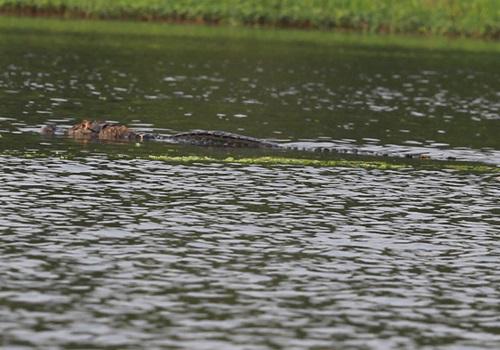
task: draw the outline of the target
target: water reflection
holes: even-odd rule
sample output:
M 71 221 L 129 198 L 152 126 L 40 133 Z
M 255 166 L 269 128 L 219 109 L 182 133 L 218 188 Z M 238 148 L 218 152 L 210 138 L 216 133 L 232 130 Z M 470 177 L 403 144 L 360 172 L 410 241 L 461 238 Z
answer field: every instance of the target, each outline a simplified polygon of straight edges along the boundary
M 4 170 L 0 175 L 0 259 L 2 304 L 0 332 L 5 343 L 43 346 L 140 347 L 146 342 L 149 347 L 209 348 L 218 347 L 244 348 L 251 343 L 257 348 L 310 348 L 340 346 L 381 348 L 437 345 L 494 349 L 500 339 L 495 325 L 498 294 L 493 282 L 498 276 L 496 261 L 500 248 L 496 239 L 498 228 L 495 203 L 499 195 L 498 182 L 490 175 L 475 175 L 433 171 L 383 171 L 355 169 L 299 167 L 225 166 L 218 164 L 183 165 L 141 160 L 111 161 L 105 157 L 92 156 L 77 160 L 0 158 Z
M 73 121 L 89 117 L 130 123 L 134 120 L 151 124 L 160 129 L 183 131 L 191 129 L 218 129 L 243 132 L 258 137 L 273 138 L 277 135 L 284 140 L 296 141 L 352 139 L 355 144 L 363 145 L 363 138 L 377 139 L 384 145 L 402 145 L 408 142 L 418 142 L 427 148 L 435 148 L 435 144 L 446 145 L 446 149 L 466 148 L 477 151 L 478 157 L 484 148 L 498 149 L 497 127 L 499 106 L 497 88 L 498 74 L 495 57 L 486 53 L 448 53 L 440 55 L 427 51 L 411 51 L 398 49 L 388 52 L 379 48 L 350 47 L 346 48 L 286 45 L 277 43 L 260 43 L 258 52 L 252 49 L 255 41 L 239 42 L 235 47 L 208 40 L 201 45 L 196 40 L 172 38 L 167 45 L 151 47 L 158 39 L 123 41 L 119 47 L 108 48 L 107 41 L 120 42 L 119 37 L 100 42 L 80 40 L 76 46 L 69 37 L 57 37 L 50 51 L 36 41 L 49 40 L 33 35 L 11 33 L 5 36 L 0 61 L 0 97 L 3 107 L 0 117 L 9 118 L 32 125 L 45 123 L 49 119 L 69 118 Z
M 44 139 L 32 134 L 48 120 L 65 126 L 87 117 L 125 123 L 137 129 L 168 134 L 196 128 L 225 130 L 311 147 L 330 147 L 400 153 L 422 151 L 436 158 L 451 156 L 472 161 L 500 164 L 498 136 L 498 57 L 485 53 L 392 50 L 364 47 L 325 47 L 274 42 L 203 40 L 188 38 L 136 38 L 51 35 L 26 33 L 3 33 L 0 42 L 0 168 L 0 344 L 7 347 L 102 348 L 271 349 L 338 348 L 497 348 L 500 341 L 498 315 L 498 208 L 498 175 L 461 173 L 449 170 L 378 170 L 209 163 L 180 164 L 134 159 L 133 153 L 170 154 L 172 149 L 148 145 L 79 144 L 59 139 Z M 40 152 L 59 157 L 5 156 L 10 151 Z M 125 160 L 117 159 L 122 153 L 133 154 Z M 73 154 L 73 160 L 58 159 Z M 214 151 L 197 149 L 196 154 Z

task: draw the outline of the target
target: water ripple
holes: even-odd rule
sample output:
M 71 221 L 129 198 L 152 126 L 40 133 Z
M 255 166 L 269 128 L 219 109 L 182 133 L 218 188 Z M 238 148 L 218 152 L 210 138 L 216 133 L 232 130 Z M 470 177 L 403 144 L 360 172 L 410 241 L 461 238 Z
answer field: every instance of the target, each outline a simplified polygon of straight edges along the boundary
M 381 348 L 441 345 L 493 349 L 500 340 L 496 308 L 498 297 L 496 259 L 500 251 L 496 236 L 499 226 L 497 215 L 498 184 L 491 175 L 460 174 L 441 171 L 388 171 L 338 168 L 196 165 L 183 165 L 141 160 L 113 161 L 98 156 L 86 160 L 32 159 L 0 158 L 4 170 L 0 175 L 0 268 L 1 332 L 5 343 L 65 347 L 78 343 L 87 347 L 147 347 L 212 348 L 216 347 L 245 348 L 251 343 L 256 348 L 312 348 L 336 346 Z

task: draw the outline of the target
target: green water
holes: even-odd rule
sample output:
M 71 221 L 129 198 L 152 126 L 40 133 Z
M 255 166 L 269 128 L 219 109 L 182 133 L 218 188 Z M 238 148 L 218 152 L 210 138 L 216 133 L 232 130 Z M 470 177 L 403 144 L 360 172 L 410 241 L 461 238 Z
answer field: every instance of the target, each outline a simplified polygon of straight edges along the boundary
M 498 45 L 484 42 L 389 38 L 390 45 L 382 45 L 384 39 L 301 32 L 275 32 L 103 22 L 69 22 L 0 18 L 0 347 L 30 349 L 217 349 L 497 349 L 500 343 L 498 258 L 500 254 L 498 213 L 500 149 Z M 84 118 L 108 120 L 126 124 L 137 130 L 167 135 L 192 129 L 220 129 L 298 146 L 306 151 L 229 149 L 154 143 L 114 143 L 80 142 L 62 137 L 46 138 L 38 134 L 40 127 L 51 121 L 65 128 Z M 426 153 L 431 159 L 405 159 L 406 153 Z M 362 155 L 334 152 L 340 148 L 368 151 Z M 331 152 L 313 152 L 317 147 Z
M 195 36 L 200 29 L 187 27 L 184 34 L 178 27 L 152 27 L 154 35 L 147 35 L 143 26 L 136 34 L 130 34 L 131 24 L 121 35 L 116 24 L 106 26 L 96 22 L 98 30 L 87 24 L 72 25 L 72 34 L 52 34 L 60 31 L 60 22 L 37 22 L 30 26 L 7 25 L 10 20 L 3 20 L 5 29 L 1 38 L 3 54 L 0 63 L 4 68 L 1 97 L 3 102 L 2 117 L 31 125 L 44 124 L 47 120 L 93 118 L 148 125 L 158 130 L 181 131 L 193 128 L 219 129 L 286 141 L 346 139 L 356 144 L 365 144 L 366 140 L 385 145 L 417 145 L 426 148 L 467 148 L 478 150 L 498 148 L 498 100 L 497 45 L 491 44 L 488 51 L 462 51 L 447 48 L 430 50 L 424 48 L 370 45 L 355 45 L 352 38 L 343 41 L 332 35 L 333 44 L 327 46 L 328 33 L 320 34 L 301 41 L 279 40 L 285 34 L 251 36 L 244 30 L 239 34 L 220 35 L 213 29 L 203 35 Z

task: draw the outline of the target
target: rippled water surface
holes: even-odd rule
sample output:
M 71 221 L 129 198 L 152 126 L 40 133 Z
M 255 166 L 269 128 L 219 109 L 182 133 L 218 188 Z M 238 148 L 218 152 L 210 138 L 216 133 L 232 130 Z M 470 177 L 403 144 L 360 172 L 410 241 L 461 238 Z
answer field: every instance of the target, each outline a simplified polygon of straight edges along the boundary
M 498 56 L 489 53 L 286 42 L 255 38 L 234 39 L 106 34 L 57 34 L 7 29 L 0 36 L 0 305 L 0 346 L 11 349 L 139 349 L 499 349 L 500 341 L 499 199 L 500 183 Z M 67 126 L 84 117 L 122 122 L 141 130 L 167 134 L 192 129 L 220 129 L 285 142 L 394 152 L 394 157 L 361 157 L 368 162 L 386 161 L 399 167 L 373 169 L 368 166 L 295 165 L 260 161 L 275 154 L 262 151 L 209 149 L 152 144 L 84 144 L 61 138 L 41 138 L 35 131 L 49 121 Z M 277 156 L 336 161 L 344 159 L 344 154 L 281 153 Z M 398 156 L 415 150 L 441 160 L 451 156 L 466 163 L 403 159 Z

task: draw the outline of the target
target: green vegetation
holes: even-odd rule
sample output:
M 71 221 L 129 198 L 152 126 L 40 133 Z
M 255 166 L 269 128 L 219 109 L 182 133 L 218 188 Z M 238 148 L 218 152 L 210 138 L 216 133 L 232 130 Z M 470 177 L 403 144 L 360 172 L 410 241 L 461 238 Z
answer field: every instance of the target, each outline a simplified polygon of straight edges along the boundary
M 346 159 L 326 160 L 299 158 L 277 157 L 266 156 L 262 157 L 256 157 L 234 158 L 236 157 L 217 158 L 202 156 L 156 156 L 150 155 L 150 159 L 177 163 L 212 162 L 221 163 L 244 164 L 271 165 L 306 166 L 327 167 L 349 167 L 370 169 L 391 170 L 399 170 L 409 168 L 409 165 L 400 164 L 396 164 L 380 161 L 344 160 Z
M 329 29 L 355 30 L 365 32 L 438 34 L 488 37 L 497 39 L 500 35 L 500 0 L 408 0 L 404 1 L 390 0 L 373 1 L 369 0 L 232 0 L 118 0 L 114 1 L 104 0 L 0 0 L 0 11 L 6 13 L 32 15 L 57 15 L 65 17 L 104 18 L 126 18 L 146 20 L 162 20 L 239 25 L 263 25 Z
M 233 157 L 220 158 L 216 158 L 204 156 L 166 156 L 168 155 L 156 156 L 150 155 L 149 158 L 155 160 L 159 160 L 176 163 L 204 163 L 209 162 L 239 164 L 251 164 L 279 166 L 277 165 L 298 166 L 333 167 L 342 167 L 387 170 L 420 169 L 447 171 L 475 172 L 482 173 L 500 173 L 500 168 L 493 166 L 482 164 L 461 163 L 426 161 L 421 161 L 413 164 L 395 163 L 385 161 L 367 160 L 334 159 L 324 160 L 318 159 L 300 158 L 278 157 L 273 156 L 237 158 Z
M 147 159 L 166 162 L 176 164 L 188 164 L 205 163 L 250 165 L 273 166 L 308 166 L 328 168 L 353 168 L 400 171 L 413 170 L 454 171 L 468 173 L 484 173 L 496 176 L 500 173 L 500 168 L 497 166 L 479 163 L 472 163 L 445 161 L 411 161 L 405 162 L 394 159 L 389 161 L 360 159 L 323 159 L 301 158 L 278 156 L 269 156 L 241 157 L 225 156 L 225 157 L 201 155 L 150 155 L 137 153 L 133 154 L 117 153 L 110 152 L 106 155 L 111 159 Z M 77 150 L 61 151 L 25 150 L 2 150 L 0 154 L 2 157 L 36 158 L 79 159 L 87 157 L 89 154 L 82 154 Z M 500 178 L 496 177 L 494 178 L 500 181 Z

